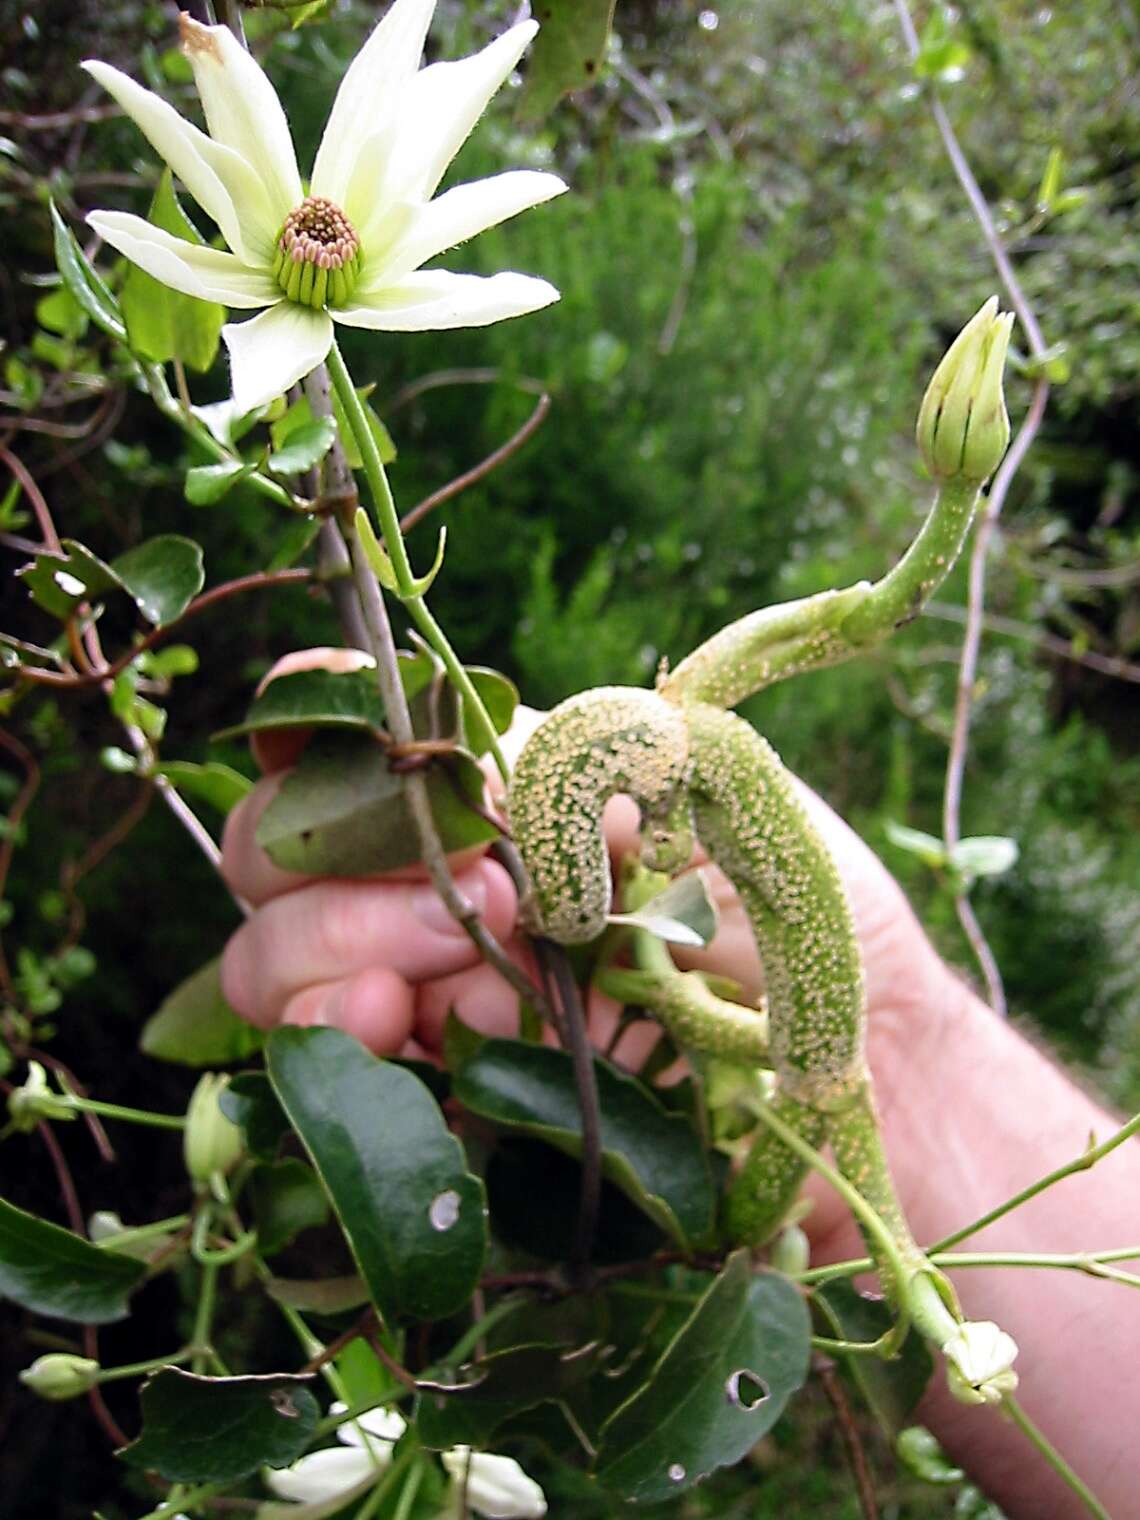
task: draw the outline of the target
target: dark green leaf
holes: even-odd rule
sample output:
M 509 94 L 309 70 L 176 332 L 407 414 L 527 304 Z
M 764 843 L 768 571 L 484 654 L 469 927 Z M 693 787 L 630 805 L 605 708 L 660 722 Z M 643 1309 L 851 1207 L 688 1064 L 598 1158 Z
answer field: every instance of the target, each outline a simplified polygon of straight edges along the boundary
M 214 361 L 226 315 L 225 306 L 177 292 L 130 262 L 122 285 L 121 304 L 131 347 L 142 357 L 158 364 L 177 359 L 198 372 L 206 372 Z M 171 173 L 168 168 L 162 174 L 148 213 L 148 221 L 173 236 L 200 247 L 204 242 L 176 199 Z
M 102 1250 L 69 1231 L 27 1213 L 0 1198 L 0 1294 L 30 1311 L 87 1324 L 103 1324 L 124 1318 L 128 1311 L 128 1296 L 146 1276 L 145 1264 Z
M 383 872 L 416 862 L 420 857 L 418 838 L 407 804 L 403 778 L 391 770 L 385 756 L 372 740 L 358 735 L 324 733 L 310 743 L 259 820 L 256 841 L 279 867 L 308 874 L 356 877 Z M 445 849 L 449 852 L 494 839 L 498 831 L 465 800 L 480 806 L 483 794 L 483 776 L 474 760 L 458 752 L 427 772 L 427 785 L 435 822 Z
M 597 1339 L 581 1345 L 521 1344 L 438 1375 L 429 1371 L 423 1380 L 439 1386 L 422 1392 L 417 1406 L 416 1429 L 421 1442 L 430 1449 L 443 1450 L 455 1445 L 486 1446 L 496 1430 L 506 1419 L 542 1403 L 561 1400 L 570 1391 L 587 1380 L 605 1358 L 606 1348 Z M 450 1394 L 440 1391 L 453 1382 L 460 1390 Z
M 860 1389 L 877 1421 L 888 1434 L 897 1435 L 907 1423 L 934 1372 L 932 1358 L 923 1338 L 912 1334 L 907 1339 L 899 1356 L 889 1361 L 873 1355 L 855 1354 L 841 1359 L 843 1367 Z M 836 1280 L 816 1289 L 813 1300 L 826 1320 L 829 1334 L 851 1342 L 873 1342 L 886 1333 L 894 1324 L 894 1317 L 885 1302 L 864 1298 L 848 1281 Z
M 174 1483 L 231 1482 L 263 1467 L 282 1468 L 296 1460 L 309 1444 L 321 1410 L 306 1384 L 311 1378 L 281 1375 L 211 1379 L 167 1367 L 149 1379 L 141 1391 L 142 1433 L 118 1454 L 133 1467 L 154 1470 Z
M 267 1039 L 267 1070 L 278 1096 L 323 1181 L 374 1302 L 387 1322 L 442 1318 L 464 1306 L 475 1288 L 484 1258 L 487 1234 L 482 1183 L 466 1172 L 462 1147 L 448 1130 L 438 1105 L 424 1086 L 407 1071 L 373 1057 L 353 1038 L 332 1028 L 278 1028 Z
M 274 1255 L 304 1230 L 325 1224 L 329 1213 L 328 1201 L 316 1175 L 310 1167 L 297 1158 L 287 1158 L 281 1161 L 259 1165 L 252 1174 L 250 1191 L 259 1249 L 264 1256 Z
M 220 1097 L 220 1106 L 224 1114 L 242 1129 L 248 1151 L 258 1159 L 271 1160 L 276 1156 L 283 1138 L 290 1130 L 289 1121 L 265 1073 L 260 1071 L 241 1073 L 234 1077 Z
M 748 1251 L 735 1252 L 651 1371 L 647 1383 L 606 1421 L 596 1475 L 608 1489 L 633 1502 L 661 1501 L 692 1486 L 716 1468 L 736 1462 L 776 1423 L 788 1400 L 807 1378 L 811 1330 L 805 1304 L 792 1284 L 777 1274 L 753 1275 Z
M 177 619 L 201 589 L 204 582 L 203 555 L 200 545 L 185 537 L 169 534 L 151 539 L 115 559 L 111 566 L 119 582 L 134 600 L 145 618 L 156 626 L 163 626 Z
M 326 1315 L 335 1315 L 351 1309 L 361 1307 L 369 1302 L 369 1292 L 363 1278 L 358 1275 L 319 1279 L 286 1279 L 273 1277 L 266 1280 L 266 1291 L 277 1301 L 302 1312 Z
M 186 500 L 194 505 L 203 506 L 213 505 L 219 501 L 242 479 L 253 473 L 254 464 L 237 459 L 210 465 L 191 468 L 186 474 L 184 490 Z
M 527 77 L 517 113 L 522 119 L 539 120 L 550 112 L 564 94 L 596 83 L 602 69 L 616 0 L 536 0 L 533 13 L 541 28 L 529 54 Z
M 121 340 L 126 338 L 126 329 L 119 306 L 111 292 L 90 263 L 52 201 L 50 207 L 55 257 L 58 269 L 72 295 L 91 319 L 106 332 Z
M 604 1175 L 613 1182 L 657 1224 L 684 1247 L 708 1242 L 714 1226 L 715 1195 L 703 1148 L 687 1120 L 668 1114 L 654 1096 L 633 1078 L 596 1057 Z M 454 1079 L 455 1096 L 470 1110 L 507 1128 L 539 1138 L 576 1157 L 581 1155 L 581 1126 L 571 1060 L 566 1052 L 518 1041 L 488 1040 Z
M 39 554 L 32 564 L 18 571 L 36 604 L 57 618 L 69 618 L 82 601 L 95 598 L 110 589 L 119 588 L 120 582 L 112 568 L 77 541 L 65 539 L 61 543 L 62 554 Z
M 319 516 L 298 514 L 285 524 L 277 540 L 274 552 L 266 567 L 270 571 L 292 567 L 305 552 L 320 532 L 321 522 Z
M 275 679 L 253 700 L 244 722 L 214 734 L 214 739 L 228 739 L 262 731 L 293 727 L 348 728 L 374 733 L 383 728 L 384 711 L 373 670 L 340 673 L 318 670 L 298 672 Z
M 207 963 L 172 991 L 144 1026 L 139 1043 L 144 1053 L 160 1059 L 196 1067 L 216 1067 L 243 1060 L 262 1046 L 262 1033 L 240 1018 L 225 1000 L 220 985 L 220 957 Z
M 269 468 L 278 474 L 289 475 L 297 474 L 312 468 L 322 459 L 332 446 L 336 437 L 336 425 L 333 417 L 321 417 L 314 420 L 289 432 L 282 443 L 270 455 L 268 461 Z
M 181 792 L 205 801 L 225 816 L 251 790 L 252 782 L 238 771 L 219 762 L 198 763 L 173 761 L 164 763 L 156 768 L 156 774 L 164 776 Z

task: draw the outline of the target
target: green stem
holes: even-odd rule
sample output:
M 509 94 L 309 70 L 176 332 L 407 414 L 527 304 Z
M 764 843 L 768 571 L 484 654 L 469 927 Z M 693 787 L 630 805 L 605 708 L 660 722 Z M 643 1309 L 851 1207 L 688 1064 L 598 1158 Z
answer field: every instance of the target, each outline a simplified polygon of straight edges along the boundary
M 942 1251 L 986 1227 L 1061 1180 L 1079 1171 L 1089 1169 L 1113 1150 L 1140 1131 L 1140 1114 L 1139 1112 L 1106 1141 L 1085 1151 L 1081 1156 L 1049 1173 L 972 1223 L 950 1234 L 933 1244 L 929 1249 L 930 1253 Z
M 393 1514 L 392 1520 L 408 1520 L 416 1497 L 424 1475 L 425 1469 L 422 1464 L 418 1464 L 412 1470 L 402 1491 L 396 1508 Z
M 928 1258 L 932 1265 L 944 1270 L 997 1267 L 1071 1270 L 1140 1288 L 1140 1275 L 1097 1269 L 1103 1265 L 1117 1261 L 1140 1259 L 1140 1246 L 1129 1246 L 1106 1251 L 1065 1253 L 1002 1252 L 963 1253 L 931 1251 Z M 869 1256 L 812 1268 L 795 1276 L 795 1280 L 806 1286 L 820 1285 L 833 1280 L 854 1276 L 874 1269 L 875 1264 Z
M 133 1227 L 94 1243 L 99 1249 L 113 1251 L 123 1250 L 127 1246 L 142 1243 L 161 1235 L 175 1234 L 184 1229 L 191 1219 L 187 1213 L 142 1226 Z
M 417 590 L 390 484 L 363 407 L 338 347 L 334 342 L 327 359 L 330 378 L 360 454 L 385 546 L 392 564 L 400 600 L 419 629 L 443 662 L 450 678 L 462 695 L 466 709 L 484 729 L 482 740 L 487 744 L 504 781 L 510 774 L 497 740 L 496 730 L 483 702 L 448 639 L 430 612 L 422 595 Z
M 216 1482 L 208 1482 L 189 1489 L 180 1484 L 174 1486 L 160 1505 L 142 1517 L 142 1520 L 173 1520 L 179 1510 L 189 1510 L 199 1504 L 216 1496 L 222 1490 L 222 1485 Z
M 194 1348 L 184 1348 L 174 1354 L 166 1357 L 153 1358 L 146 1361 L 101 1370 L 97 1380 L 100 1384 L 138 1376 L 143 1376 L 169 1366 L 177 1366 L 192 1358 Z
M 856 1342 L 816 1335 L 811 1335 L 811 1343 L 814 1349 L 830 1354 L 846 1355 L 859 1354 L 883 1357 L 891 1355 L 895 1339 L 893 1328 L 872 1342 Z
M 1098 1520 L 1111 1520 L 1110 1516 L 1088 1487 L 1029 1417 L 1019 1403 L 1008 1394 L 1003 1401 L 1003 1406 L 1019 1429 L 1084 1505 L 1090 1514 Z
M 192 1336 L 192 1371 L 203 1375 L 210 1360 L 212 1348 L 211 1342 L 213 1318 L 216 1302 L 218 1267 L 209 1263 L 202 1266 L 199 1295 Z
M 179 1130 L 185 1129 L 186 1120 L 184 1116 L 155 1113 L 80 1097 L 69 1092 L 64 1095 L 64 1100 L 73 1110 L 152 1127 Z

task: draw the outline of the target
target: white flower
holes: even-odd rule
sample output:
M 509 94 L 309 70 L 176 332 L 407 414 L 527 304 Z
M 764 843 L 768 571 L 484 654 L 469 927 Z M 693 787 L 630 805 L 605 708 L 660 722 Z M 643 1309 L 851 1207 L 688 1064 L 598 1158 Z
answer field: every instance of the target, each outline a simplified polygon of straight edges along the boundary
M 234 400 L 244 413 L 282 393 L 323 361 L 333 341 L 333 320 L 355 327 L 399 331 L 479 326 L 534 311 L 558 299 L 557 289 L 544 280 L 512 272 L 483 277 L 420 268 L 426 261 L 491 226 L 561 193 L 566 187 L 555 174 L 519 170 L 460 185 L 432 199 L 448 165 L 538 29 L 534 22 L 519 23 L 471 58 L 418 67 L 436 0 L 395 0 L 354 60 L 341 83 L 314 164 L 308 192 L 302 184 L 285 113 L 267 76 L 226 27 L 207 27 L 181 14 L 182 45 L 194 72 L 210 135 L 183 119 L 170 105 L 115 68 L 94 60 L 83 65 L 126 111 L 219 229 L 232 253 L 190 244 L 124 212 L 94 211 L 87 220 L 105 241 L 163 283 L 192 296 L 240 308 L 268 308 L 255 318 L 222 329 L 231 356 Z
M 391 1462 L 393 1446 L 406 1431 L 406 1422 L 398 1412 L 382 1406 L 341 1425 L 336 1432 L 343 1448 L 328 1448 L 309 1453 L 287 1468 L 277 1471 L 266 1469 L 263 1474 L 266 1484 L 280 1497 L 300 1503 L 317 1503 L 367 1483 L 379 1475 Z M 330 1413 L 345 1413 L 345 1404 L 333 1403 Z
M 1019 1350 L 1014 1339 L 992 1322 L 963 1322 L 941 1348 L 947 1362 L 947 1378 L 950 1391 L 961 1402 L 978 1405 L 999 1403 L 1006 1394 L 1015 1391 L 1019 1377 L 1012 1367 Z
M 465 1484 L 466 1507 L 489 1520 L 540 1520 L 548 1512 L 543 1490 L 514 1459 L 498 1454 L 474 1452 L 463 1445 L 441 1453 L 441 1461 L 461 1493 Z

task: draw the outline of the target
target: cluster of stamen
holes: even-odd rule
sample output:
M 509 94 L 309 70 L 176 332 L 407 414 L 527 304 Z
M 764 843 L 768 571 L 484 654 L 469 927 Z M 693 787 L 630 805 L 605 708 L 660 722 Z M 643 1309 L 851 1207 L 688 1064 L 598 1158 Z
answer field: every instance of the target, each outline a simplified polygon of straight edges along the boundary
M 356 231 L 341 209 L 326 198 L 309 196 L 289 214 L 280 233 L 272 273 L 288 299 L 317 309 L 345 304 L 356 284 L 361 264 L 361 245 Z

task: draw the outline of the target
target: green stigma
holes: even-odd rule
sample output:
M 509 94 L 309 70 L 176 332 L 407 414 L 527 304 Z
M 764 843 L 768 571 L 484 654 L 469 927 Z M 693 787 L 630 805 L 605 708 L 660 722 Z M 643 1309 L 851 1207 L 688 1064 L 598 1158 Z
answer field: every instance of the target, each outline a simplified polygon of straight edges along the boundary
M 289 300 L 317 309 L 344 305 L 352 295 L 360 272 L 362 255 L 359 237 L 346 216 L 335 204 L 321 197 L 309 196 L 290 213 L 279 236 L 272 268 L 274 278 Z

